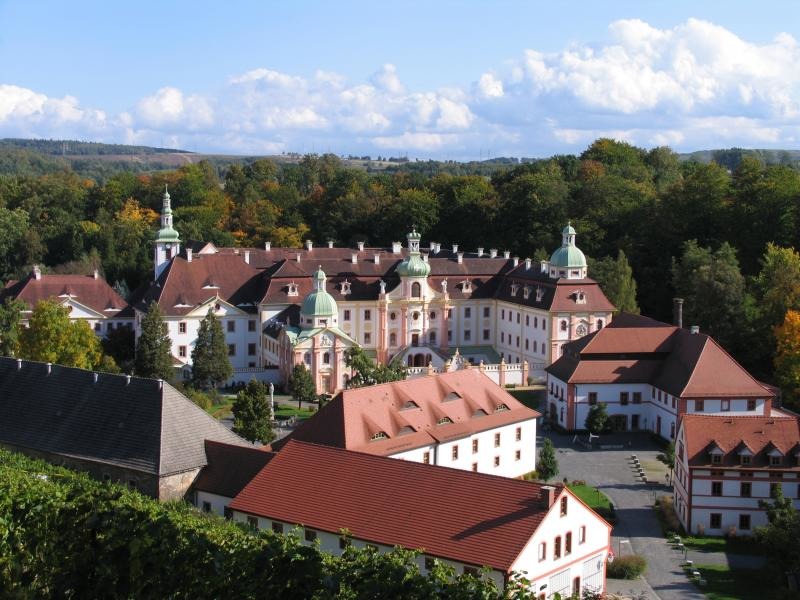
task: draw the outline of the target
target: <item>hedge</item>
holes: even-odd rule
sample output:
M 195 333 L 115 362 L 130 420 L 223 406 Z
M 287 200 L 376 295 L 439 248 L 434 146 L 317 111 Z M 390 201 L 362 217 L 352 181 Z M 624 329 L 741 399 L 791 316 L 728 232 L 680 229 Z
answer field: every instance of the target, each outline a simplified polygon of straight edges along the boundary
M 294 535 L 278 535 L 269 531 L 253 532 L 242 525 L 202 513 L 183 502 L 161 503 L 120 485 L 92 480 L 86 475 L 0 449 L 0 586 L 5 597 L 120 598 L 329 598 L 498 599 L 504 596 L 489 579 L 467 575 L 456 576 L 452 569 L 438 563 L 428 575 L 421 574 L 415 562 L 416 552 L 400 549 L 382 554 L 370 549 L 349 548 L 338 558 L 301 543 Z M 516 598 L 528 595 L 515 589 Z
M 607 575 L 609 578 L 622 579 L 636 579 L 646 571 L 647 563 L 644 557 L 633 555 L 619 556 L 612 562 L 607 565 Z

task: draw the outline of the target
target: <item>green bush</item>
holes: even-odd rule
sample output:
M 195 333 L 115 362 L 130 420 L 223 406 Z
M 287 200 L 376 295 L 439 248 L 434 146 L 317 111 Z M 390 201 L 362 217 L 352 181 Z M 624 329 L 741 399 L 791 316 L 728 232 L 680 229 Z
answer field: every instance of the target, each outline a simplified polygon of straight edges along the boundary
M 198 511 L 183 502 L 160 503 L 123 486 L 93 480 L 85 475 L 0 449 L 0 589 L 4 598 L 289 598 L 410 598 L 499 599 L 501 595 L 487 578 L 457 576 L 452 568 L 439 564 L 426 576 L 417 569 L 414 551 L 398 549 L 386 554 L 351 548 L 338 558 L 322 552 L 315 546 L 306 546 L 293 535 L 277 535 L 268 530 L 254 533 L 245 527 Z
M 628 555 L 617 557 L 614 561 L 608 564 L 607 569 L 607 577 L 617 579 L 636 579 L 646 571 L 647 563 L 644 557 L 633 555 Z

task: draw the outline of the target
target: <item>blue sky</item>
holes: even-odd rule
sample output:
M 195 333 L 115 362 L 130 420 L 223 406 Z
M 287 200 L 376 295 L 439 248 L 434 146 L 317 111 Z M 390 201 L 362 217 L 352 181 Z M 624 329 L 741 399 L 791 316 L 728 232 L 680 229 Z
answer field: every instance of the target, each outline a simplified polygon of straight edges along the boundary
M 322 152 L 470 159 L 491 155 L 544 156 L 557 152 L 580 152 L 597 136 L 612 136 L 646 147 L 667 144 L 680 151 L 727 146 L 796 148 L 800 133 L 800 11 L 799 2 L 521 2 L 212 2 L 24 2 L 0 0 L 0 136 L 61 137 L 172 146 L 201 151 L 237 153 Z

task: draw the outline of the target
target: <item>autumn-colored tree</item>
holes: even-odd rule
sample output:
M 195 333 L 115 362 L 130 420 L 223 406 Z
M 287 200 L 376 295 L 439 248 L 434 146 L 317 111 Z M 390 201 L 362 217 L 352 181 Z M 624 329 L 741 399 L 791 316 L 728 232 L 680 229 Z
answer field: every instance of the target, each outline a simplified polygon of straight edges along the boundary
M 775 375 L 783 391 L 785 403 L 797 406 L 800 395 L 800 311 L 788 310 L 783 323 L 775 329 L 776 346 L 775 369 Z

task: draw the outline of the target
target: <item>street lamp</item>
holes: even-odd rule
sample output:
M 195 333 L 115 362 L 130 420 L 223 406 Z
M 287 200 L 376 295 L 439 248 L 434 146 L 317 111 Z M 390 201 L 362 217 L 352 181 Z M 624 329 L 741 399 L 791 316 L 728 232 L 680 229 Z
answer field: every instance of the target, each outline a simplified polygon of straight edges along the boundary
M 621 556 L 621 547 L 622 543 L 630 545 L 630 540 L 628 539 L 622 539 L 618 540 L 618 555 Z

